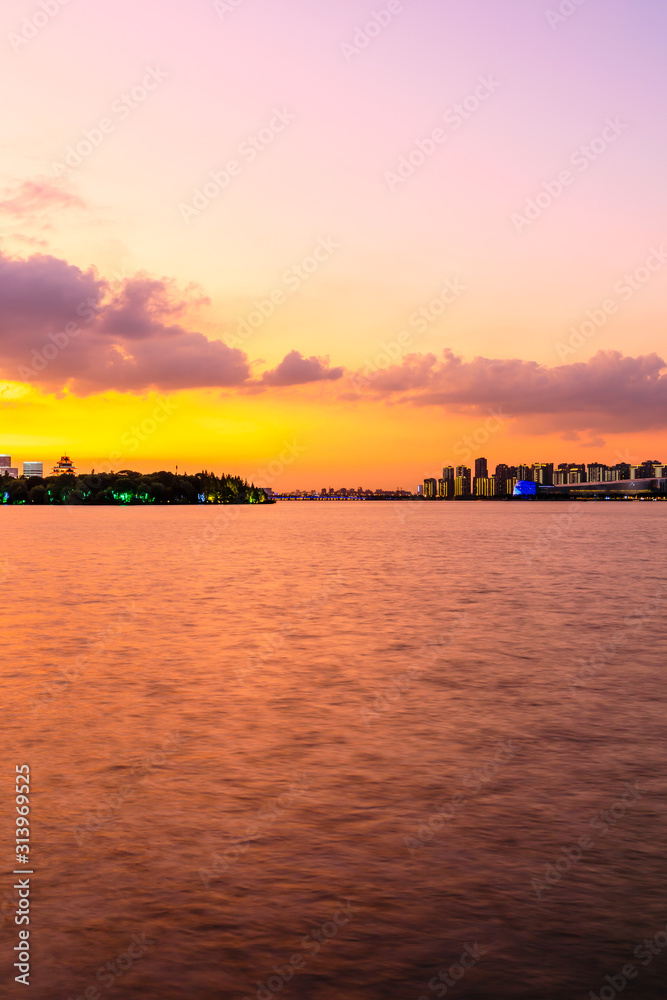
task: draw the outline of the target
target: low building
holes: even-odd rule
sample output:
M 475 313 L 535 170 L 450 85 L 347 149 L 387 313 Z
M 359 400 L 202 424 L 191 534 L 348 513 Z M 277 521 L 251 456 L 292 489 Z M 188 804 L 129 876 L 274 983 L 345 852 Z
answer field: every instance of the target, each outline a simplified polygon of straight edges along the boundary
M 7 475 L 13 478 L 18 478 L 18 468 L 11 466 L 11 455 L 0 455 L 0 476 Z
M 576 499 L 592 498 L 601 499 L 642 498 L 667 497 L 667 478 L 643 478 L 571 484 L 553 487 L 550 492 L 555 495 L 559 494 Z

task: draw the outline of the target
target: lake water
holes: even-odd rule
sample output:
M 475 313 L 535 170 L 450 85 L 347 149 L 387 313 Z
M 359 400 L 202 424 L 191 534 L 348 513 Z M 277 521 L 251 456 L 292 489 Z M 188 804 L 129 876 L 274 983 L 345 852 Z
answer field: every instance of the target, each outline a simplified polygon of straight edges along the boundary
M 2 508 L 3 646 L 1 681 L 3 917 L 0 968 L 7 996 L 195 1000 L 289 997 L 323 1000 L 418 1000 L 422 997 L 554 1000 L 614 994 L 623 965 L 636 966 L 627 997 L 663 998 L 667 976 L 667 868 L 665 627 L 665 504 L 647 503 L 517 504 L 285 503 L 262 508 Z M 14 767 L 28 763 L 32 778 L 31 988 L 14 983 Z

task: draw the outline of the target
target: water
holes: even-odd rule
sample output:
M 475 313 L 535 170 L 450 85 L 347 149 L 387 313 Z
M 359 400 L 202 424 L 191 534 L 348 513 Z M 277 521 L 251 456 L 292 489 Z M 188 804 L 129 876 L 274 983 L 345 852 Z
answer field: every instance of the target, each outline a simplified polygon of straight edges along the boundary
M 31 901 L 32 999 L 111 997 L 197 1000 L 287 997 L 323 1000 L 415 1000 L 434 997 L 566 1000 L 600 993 L 629 961 L 639 970 L 626 995 L 663 998 L 667 955 L 632 951 L 667 926 L 665 767 L 664 504 L 510 504 L 287 503 L 265 508 L 10 508 L 1 510 L 4 544 L 2 709 L 2 892 L 13 893 L 13 766 L 28 762 L 32 775 L 33 892 Z M 13 981 L 14 907 L 5 901 L 0 963 L 7 996 L 25 996 Z

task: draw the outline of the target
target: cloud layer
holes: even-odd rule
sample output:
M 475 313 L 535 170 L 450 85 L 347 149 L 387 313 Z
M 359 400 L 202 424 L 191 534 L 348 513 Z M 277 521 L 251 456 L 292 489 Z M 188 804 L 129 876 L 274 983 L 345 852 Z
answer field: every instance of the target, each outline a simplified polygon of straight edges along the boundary
M 258 390 L 274 386 L 295 385 L 341 377 L 342 369 L 330 370 L 327 359 L 304 358 L 294 350 L 272 371 L 252 380 L 250 363 L 245 353 L 187 328 L 181 321 L 194 300 L 190 290 L 180 294 L 171 281 L 138 275 L 124 281 L 120 290 L 113 289 L 92 270 L 85 272 L 53 256 L 35 255 L 23 261 L 0 254 L 0 365 L 5 378 L 31 382 L 56 392 L 67 387 L 79 396 L 108 390 L 139 391 L 154 388 L 166 391 L 212 387 L 254 386 Z
M 585 428 L 608 432 L 642 430 L 667 426 L 667 364 L 656 354 L 628 358 L 616 351 L 601 351 L 586 361 L 549 368 L 536 362 L 516 359 L 500 360 L 481 357 L 468 361 L 446 349 L 440 358 L 433 354 L 406 356 L 401 363 L 379 372 L 361 371 L 351 378 L 357 393 L 369 393 L 396 403 L 439 407 L 449 412 L 473 415 L 485 415 L 498 408 L 518 418 L 547 418 L 551 430 L 562 428 Z
M 111 390 L 137 392 L 153 389 L 170 392 L 201 388 L 236 388 L 254 392 L 343 379 L 343 367 L 332 367 L 328 357 L 307 357 L 292 349 L 275 368 L 255 375 L 247 355 L 217 339 L 213 341 L 187 326 L 188 310 L 205 301 L 192 287 L 180 292 L 173 282 L 140 274 L 112 287 L 92 270 L 84 271 L 53 256 L 38 254 L 23 260 L 0 254 L 0 374 L 7 379 L 32 383 L 50 391 L 68 390 L 82 396 Z M 444 413 L 485 417 L 498 410 L 515 418 L 527 432 L 629 432 L 667 427 L 667 365 L 656 353 L 629 358 L 616 351 L 601 351 L 588 360 L 550 368 L 530 360 L 475 358 L 469 362 L 447 349 L 440 354 L 410 354 L 385 371 L 361 371 L 349 377 L 354 392 L 346 392 L 342 399 L 380 399 L 393 404 L 436 408 Z

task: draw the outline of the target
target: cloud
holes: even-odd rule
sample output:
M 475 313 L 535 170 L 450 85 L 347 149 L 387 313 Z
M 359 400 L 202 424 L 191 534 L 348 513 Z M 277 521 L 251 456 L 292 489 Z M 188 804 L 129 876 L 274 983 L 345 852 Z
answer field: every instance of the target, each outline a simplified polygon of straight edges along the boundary
M 179 297 L 170 281 L 139 276 L 126 280 L 116 292 L 92 270 L 86 272 L 50 255 L 35 255 L 22 261 L 0 254 L 0 364 L 6 378 L 31 381 L 56 392 L 67 386 L 79 396 L 108 390 L 135 391 L 157 388 L 164 390 L 242 385 L 250 376 L 250 367 L 246 355 L 218 340 L 211 340 L 175 321 L 192 303 L 188 291 Z
M 344 373 L 343 367 L 331 368 L 328 357 L 321 358 L 315 357 L 306 358 L 296 350 L 291 350 L 276 368 L 263 374 L 260 381 L 260 385 L 271 386 L 289 386 L 298 385 L 320 381 L 332 381 L 340 379 Z
M 584 429 L 595 432 L 643 430 L 667 426 L 667 365 L 657 354 L 627 357 L 616 351 L 601 351 L 587 361 L 550 368 L 530 360 L 475 358 L 468 362 L 447 348 L 439 359 L 435 354 L 406 356 L 401 363 L 381 372 L 364 370 L 353 375 L 351 381 L 357 392 L 367 392 L 396 403 L 438 407 L 452 413 L 482 415 L 498 407 L 522 420 L 526 429 L 553 430 Z
M 36 254 L 25 260 L 12 258 L 0 253 L 0 350 L 8 357 L 25 357 L 26 347 L 64 328 L 67 323 L 74 320 L 81 322 L 83 313 L 99 306 L 106 292 L 106 284 L 91 270 L 84 272 L 60 259 L 44 254 Z
M 68 191 L 61 185 L 46 179 L 38 179 L 23 182 L 18 187 L 5 191 L 5 196 L 0 202 L 0 212 L 13 218 L 15 222 L 27 223 L 37 221 L 45 213 L 52 213 L 57 210 L 68 209 L 83 209 L 87 206 L 80 196 Z
M 329 358 L 306 358 L 294 349 L 272 370 L 251 379 L 251 365 L 245 353 L 187 327 L 185 318 L 191 309 L 209 301 L 192 285 L 180 292 L 172 280 L 139 274 L 112 285 L 92 270 L 84 271 L 54 256 L 39 253 L 23 260 L 0 254 L 0 368 L 5 378 L 29 382 L 54 392 L 70 391 L 80 396 L 109 390 L 132 391 L 243 387 L 252 391 L 340 379 L 344 368 L 330 368 Z

